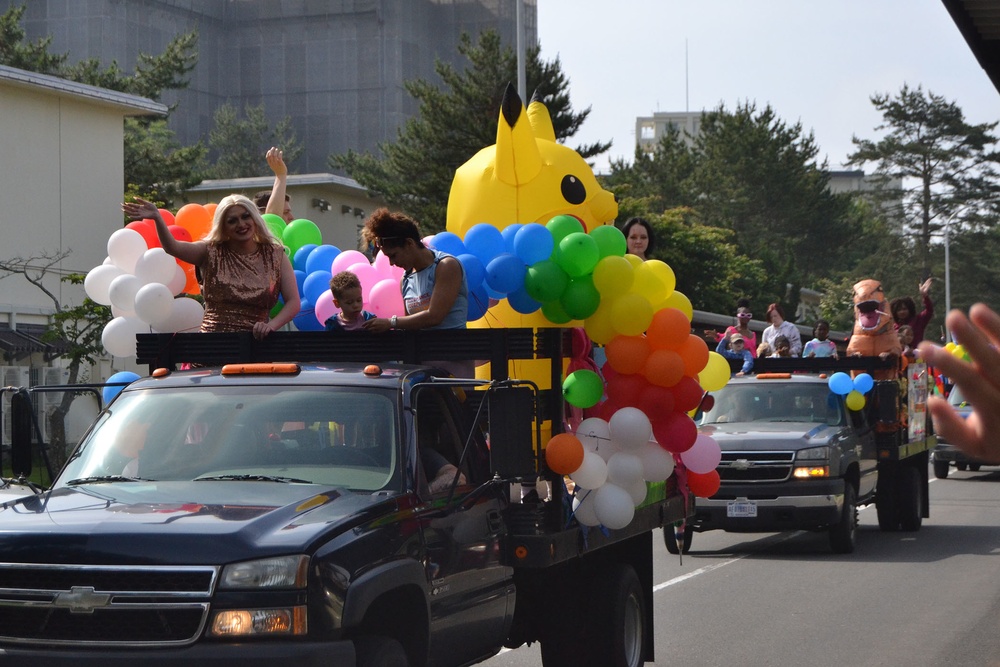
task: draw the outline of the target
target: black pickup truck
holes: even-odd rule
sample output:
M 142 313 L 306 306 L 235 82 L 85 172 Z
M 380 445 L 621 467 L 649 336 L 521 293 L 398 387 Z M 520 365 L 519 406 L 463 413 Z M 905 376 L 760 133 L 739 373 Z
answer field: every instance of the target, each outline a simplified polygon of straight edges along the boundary
M 388 333 L 383 336 L 279 332 L 258 343 L 245 334 L 139 335 L 137 359 L 151 366 L 150 376 L 131 383 L 104 409 L 47 492 L 0 504 L 0 662 L 41 665 L 273 665 L 469 665 L 488 658 L 504 648 L 540 641 L 543 665 L 638 665 L 653 659 L 652 531 L 685 518 L 687 510 L 673 478 L 651 488 L 630 525 L 620 530 L 583 529 L 572 517 L 563 478 L 547 470 L 539 443 L 545 421 L 557 432 L 562 424 L 562 394 L 507 377 L 511 359 L 548 359 L 555 379 L 562 373 L 563 330 L 508 330 Z M 492 380 L 449 379 L 426 360 L 491 359 Z M 14 436 L 15 460 L 25 461 L 31 433 Z M 194 370 L 174 371 L 179 361 L 196 362 Z

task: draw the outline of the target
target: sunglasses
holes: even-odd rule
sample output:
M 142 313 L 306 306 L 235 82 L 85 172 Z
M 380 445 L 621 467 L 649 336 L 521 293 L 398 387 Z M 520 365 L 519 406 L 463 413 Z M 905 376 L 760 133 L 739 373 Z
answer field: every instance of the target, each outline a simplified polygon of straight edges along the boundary
M 384 237 L 376 238 L 373 245 L 377 249 L 383 248 L 387 241 L 389 246 L 401 246 L 405 241 L 404 237 L 394 236 Z M 400 239 L 404 239 L 401 243 Z
M 738 318 L 745 319 L 751 319 L 752 317 L 752 313 L 746 312 L 748 313 L 739 313 L 736 315 Z

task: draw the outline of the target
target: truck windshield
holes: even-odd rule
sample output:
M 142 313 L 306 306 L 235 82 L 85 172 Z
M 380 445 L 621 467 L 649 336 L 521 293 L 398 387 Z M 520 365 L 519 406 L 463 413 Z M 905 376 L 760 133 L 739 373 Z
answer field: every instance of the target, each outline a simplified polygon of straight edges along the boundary
M 841 399 L 832 393 L 825 383 L 780 383 L 762 380 L 728 385 L 714 394 L 715 403 L 712 409 L 701 416 L 700 425 L 741 422 L 798 422 L 837 425 L 844 424 L 844 410 Z
M 386 389 L 257 386 L 229 387 L 188 387 L 125 392 L 99 418 L 55 482 L 56 487 L 83 483 L 114 483 L 134 480 L 187 481 L 203 478 L 281 482 L 309 482 L 365 491 L 384 489 L 398 476 L 398 418 L 393 394 Z

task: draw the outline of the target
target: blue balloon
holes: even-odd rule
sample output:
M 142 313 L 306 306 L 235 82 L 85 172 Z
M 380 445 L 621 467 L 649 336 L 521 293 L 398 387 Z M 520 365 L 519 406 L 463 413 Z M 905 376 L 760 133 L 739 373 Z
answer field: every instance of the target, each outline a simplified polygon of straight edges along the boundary
M 300 297 L 303 293 L 304 289 L 304 282 L 307 275 L 305 271 L 303 270 L 294 269 L 293 272 L 295 276 L 298 290 Z
M 502 253 L 490 262 L 486 268 L 486 282 L 488 286 L 497 292 L 505 294 L 521 289 L 524 284 L 524 276 L 527 268 L 522 260 L 518 256 L 507 253 Z
M 530 314 L 540 309 L 542 304 L 531 297 L 523 287 L 507 295 L 508 302 L 512 309 L 521 314 Z
M 527 223 L 515 234 L 514 245 L 514 252 L 527 266 L 550 258 L 554 248 L 554 239 L 549 229 L 539 223 Z
M 292 259 L 293 269 L 309 273 L 306 267 L 308 259 L 313 250 L 319 247 L 315 244 L 306 244 L 299 248 L 295 253 Z
M 874 383 L 872 376 L 867 373 L 861 373 L 853 379 L 853 388 L 863 394 L 866 394 L 873 389 Z
M 489 298 L 484 287 L 481 285 L 468 289 L 468 306 L 467 321 L 474 321 L 483 317 L 489 307 Z
M 319 323 L 315 315 L 315 305 L 306 298 L 302 298 L 299 314 L 293 318 L 293 323 L 299 331 L 321 331 L 325 329 L 324 325 Z
M 505 248 L 505 252 L 513 254 L 516 254 L 514 243 L 516 234 L 524 225 L 521 223 L 513 223 L 502 230 L 501 234 L 504 240 Z
M 316 271 L 325 271 L 330 272 L 333 261 L 340 253 L 340 249 L 335 246 L 325 244 L 317 247 L 310 254 L 306 262 L 306 273 L 310 274 Z
M 121 371 L 112 375 L 107 379 L 106 383 L 130 383 L 141 378 L 138 374 L 128 371 Z M 124 389 L 124 385 L 118 386 L 106 386 L 102 388 L 102 398 L 105 405 L 109 403 Z
M 845 395 L 854 389 L 853 379 L 846 373 L 842 372 L 836 372 L 828 379 L 828 386 L 833 393 L 841 395 Z
M 303 287 L 302 296 L 312 304 L 317 303 L 319 299 L 326 290 L 330 289 L 330 282 L 332 275 L 329 270 L 323 271 L 313 271 L 306 276 Z
M 469 252 L 461 238 L 454 233 L 445 231 L 446 232 L 440 232 L 432 237 L 429 242 L 430 246 L 435 249 L 452 255 L 456 257 Z
M 485 265 L 505 251 L 505 243 L 500 230 L 486 223 L 479 223 L 472 226 L 465 234 L 464 242 L 468 252 L 479 258 Z
M 470 289 L 483 283 L 486 276 L 486 271 L 485 266 L 479 258 L 470 253 L 465 253 L 457 257 L 463 266 L 467 285 Z

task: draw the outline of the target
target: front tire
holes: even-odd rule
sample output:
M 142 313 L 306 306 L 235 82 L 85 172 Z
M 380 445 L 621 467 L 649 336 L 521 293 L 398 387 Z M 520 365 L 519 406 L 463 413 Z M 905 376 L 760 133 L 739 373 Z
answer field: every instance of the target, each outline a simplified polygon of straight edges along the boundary
M 361 637 L 355 640 L 356 660 L 357 667 L 410 667 L 409 659 L 401 644 L 395 639 L 387 637 L 374 635 Z
M 626 564 L 615 564 L 605 578 L 596 582 L 594 605 L 590 630 L 592 634 L 594 652 L 591 657 L 598 660 L 588 663 L 618 667 L 640 667 L 644 662 L 644 636 L 648 611 L 645 607 L 645 600 L 638 576 L 633 568 Z
M 914 467 L 909 467 L 903 471 L 897 490 L 898 494 L 899 520 L 901 529 L 907 532 L 913 532 L 919 530 L 922 524 L 923 490 L 923 482 L 920 472 Z
M 968 466 L 969 470 L 973 472 L 979 472 L 981 468 L 981 464 L 976 464 L 970 463 Z
M 857 494 L 851 482 L 845 482 L 844 502 L 840 521 L 829 529 L 829 538 L 832 551 L 839 554 L 853 553 L 856 545 L 857 523 Z
M 937 479 L 947 479 L 950 469 L 950 465 L 948 461 L 935 459 L 933 462 L 933 470 L 934 474 Z

